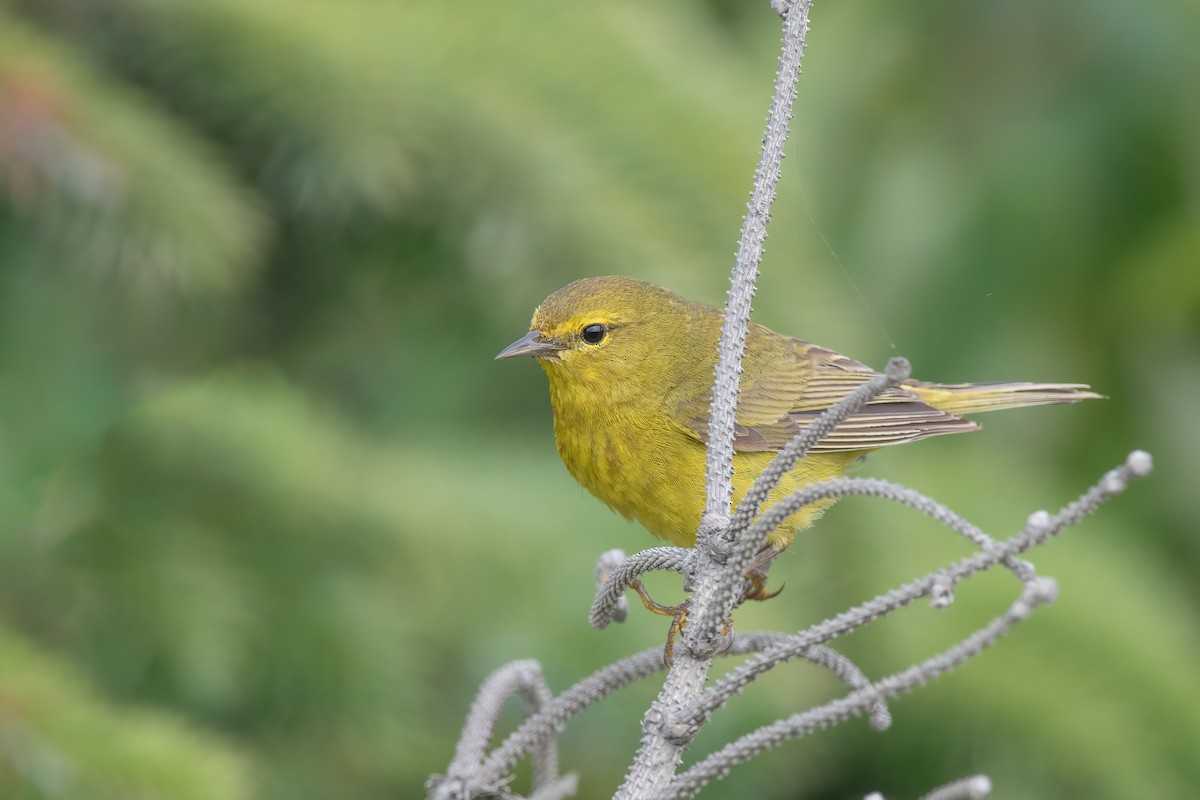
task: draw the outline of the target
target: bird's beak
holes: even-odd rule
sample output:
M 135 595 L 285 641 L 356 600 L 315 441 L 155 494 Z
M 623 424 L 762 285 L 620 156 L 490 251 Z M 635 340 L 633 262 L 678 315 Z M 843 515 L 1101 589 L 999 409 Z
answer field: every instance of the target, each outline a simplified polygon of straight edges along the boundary
M 534 329 L 496 354 L 495 359 L 502 359 L 521 356 L 542 357 L 553 357 L 563 348 L 558 345 L 542 338 L 541 330 Z

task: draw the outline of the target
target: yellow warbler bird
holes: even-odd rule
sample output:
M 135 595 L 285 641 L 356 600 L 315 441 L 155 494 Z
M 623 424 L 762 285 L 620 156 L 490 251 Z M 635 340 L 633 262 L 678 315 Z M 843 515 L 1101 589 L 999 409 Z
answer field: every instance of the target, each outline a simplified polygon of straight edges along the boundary
M 576 281 L 550 295 L 534 313 L 529 332 L 495 357 L 534 356 L 548 375 L 558 453 L 574 478 L 612 509 L 643 524 L 653 535 L 679 546 L 692 547 L 705 503 L 705 446 L 711 393 L 723 310 L 687 300 L 657 285 L 624 277 L 601 277 Z M 733 480 L 734 501 L 738 503 L 777 452 L 823 411 L 876 374 L 867 366 L 826 348 L 751 324 L 747 336 L 738 401 Z M 935 436 L 976 430 L 980 426 L 958 415 L 1026 406 L 1072 402 L 1099 397 L 1082 384 L 1003 383 L 939 384 L 908 380 L 877 398 L 823 439 L 787 474 L 763 508 L 807 484 L 843 474 L 855 460 L 873 450 Z M 770 536 L 769 544 L 777 552 L 784 548 L 834 501 L 802 508 Z

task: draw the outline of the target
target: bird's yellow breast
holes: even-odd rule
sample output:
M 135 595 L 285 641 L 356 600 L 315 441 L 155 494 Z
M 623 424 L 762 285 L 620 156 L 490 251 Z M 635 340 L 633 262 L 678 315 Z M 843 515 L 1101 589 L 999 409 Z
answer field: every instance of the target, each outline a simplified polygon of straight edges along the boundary
M 661 403 L 627 394 L 612 386 L 611 391 L 548 367 L 556 444 L 561 458 L 573 477 L 606 505 L 629 519 L 635 519 L 656 536 L 678 546 L 692 547 L 705 503 L 706 447 L 673 424 Z M 859 453 L 831 453 L 809 456 L 794 468 L 771 495 L 767 505 L 812 482 L 844 473 Z M 734 503 L 739 502 L 775 455 L 771 452 L 747 452 L 734 454 Z M 832 503 L 828 502 L 801 509 L 771 536 L 771 543 L 779 550 L 791 543 L 796 531 L 807 527 Z

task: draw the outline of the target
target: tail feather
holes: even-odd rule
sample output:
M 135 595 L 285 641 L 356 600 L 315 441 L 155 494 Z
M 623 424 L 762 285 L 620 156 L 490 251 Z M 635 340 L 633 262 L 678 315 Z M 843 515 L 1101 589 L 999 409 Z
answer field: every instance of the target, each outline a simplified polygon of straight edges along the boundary
M 1103 399 L 1102 395 L 1089 391 L 1090 387 L 1085 384 L 1066 384 L 1023 382 L 1007 382 L 956 384 L 940 384 L 916 381 L 906 381 L 903 386 L 913 392 L 925 403 L 956 415 L 968 415 L 990 411 L 1049 404 L 1074 403 L 1089 399 Z

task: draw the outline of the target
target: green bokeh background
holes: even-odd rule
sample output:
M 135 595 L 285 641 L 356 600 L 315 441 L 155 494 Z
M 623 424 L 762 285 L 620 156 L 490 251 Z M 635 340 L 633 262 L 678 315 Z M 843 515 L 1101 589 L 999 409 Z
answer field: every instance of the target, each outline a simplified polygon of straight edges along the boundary
M 780 26 L 764 0 L 380 2 L 376 0 L 3 0 L 0 4 L 0 798 L 372 799 L 422 796 L 425 776 L 445 768 L 475 687 L 506 660 L 537 658 L 555 692 L 614 659 L 663 642 L 664 620 L 643 613 L 600 633 L 585 624 L 596 555 L 653 543 L 643 531 L 608 512 L 570 479 L 555 457 L 544 380 L 533 363 L 492 362 L 546 294 L 575 277 L 616 272 L 660 282 L 694 299 L 721 303 L 770 91 Z M 1017 530 L 1031 510 L 1061 506 L 1135 447 L 1154 453 L 1156 473 L 1033 559 L 1061 584 L 1061 598 L 972 665 L 894 704 L 894 729 L 877 735 L 860 720 L 765 755 L 703 796 L 782 798 L 910 797 L 962 774 L 988 772 L 1003 798 L 1191 796 L 1200 781 L 1200 536 L 1200 100 L 1200 7 L 1192 0 L 858 2 L 816 4 L 791 142 L 755 307 L 756 320 L 879 365 L 900 352 L 930 381 L 1017 379 L 1090 382 L 1108 401 L 995 415 L 980 434 L 932 441 L 871 457 L 859 473 L 896 479 L 931 494 L 999 536 Z M 852 499 L 795 543 L 772 572 L 787 588 L 779 599 L 738 612 L 738 628 L 798 629 L 969 551 L 951 535 L 906 509 Z M 962 586 L 952 610 L 909 609 L 838 645 L 878 677 L 948 645 L 1004 608 L 1018 587 L 999 573 Z M 610 797 L 637 744 L 640 716 L 657 687 L 649 680 L 582 714 L 562 736 L 563 768 L 580 771 L 583 798 Z M 840 693 L 830 676 L 796 665 L 754 686 L 700 736 L 693 753 Z M 679 588 L 665 577 L 650 584 L 666 600 Z

